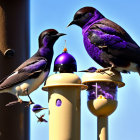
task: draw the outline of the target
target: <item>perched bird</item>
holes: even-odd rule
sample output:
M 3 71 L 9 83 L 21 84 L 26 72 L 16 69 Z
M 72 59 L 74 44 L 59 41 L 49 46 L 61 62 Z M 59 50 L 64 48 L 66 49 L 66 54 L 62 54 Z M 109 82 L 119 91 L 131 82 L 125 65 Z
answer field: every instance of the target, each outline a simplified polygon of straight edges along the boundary
M 52 59 L 53 55 L 53 46 L 56 40 L 61 36 L 66 35 L 62 33 L 58 33 L 56 30 L 52 29 L 49 29 L 42 32 L 39 37 L 39 48 L 37 52 L 29 59 L 27 60 L 22 64 L 14 71 L 9 75 L 2 80 L 0 82 L 0 93 L 10 93 L 16 95 L 18 99 L 17 103 L 18 102 L 22 103 L 22 101 L 19 97 L 20 95 L 23 96 L 27 95 L 30 99 L 29 94 L 35 90 L 47 79 L 50 69 Z M 31 104 L 33 103 L 31 99 L 30 100 L 29 104 Z
M 81 72 L 95 72 L 97 69 L 95 67 L 91 67 L 86 70 L 78 71 Z
M 80 9 L 75 13 L 73 20 L 68 26 L 69 26 L 73 24 L 80 26 L 82 29 L 82 31 L 84 43 L 85 48 L 87 52 L 93 60 L 103 67 L 105 68 L 99 71 L 109 70 L 114 69 L 120 72 L 126 73 L 130 71 L 137 72 L 140 74 L 140 49 L 138 45 L 122 27 L 110 20 L 106 18 L 96 9 L 92 7 L 84 7 Z
M 49 122 L 47 120 L 43 118 L 45 115 L 45 114 L 41 115 L 40 117 L 36 116 L 38 118 L 38 122 Z
M 35 104 L 32 109 L 33 112 L 36 113 L 41 112 L 39 111 L 43 110 L 48 108 L 43 108 L 41 105 L 37 104 Z

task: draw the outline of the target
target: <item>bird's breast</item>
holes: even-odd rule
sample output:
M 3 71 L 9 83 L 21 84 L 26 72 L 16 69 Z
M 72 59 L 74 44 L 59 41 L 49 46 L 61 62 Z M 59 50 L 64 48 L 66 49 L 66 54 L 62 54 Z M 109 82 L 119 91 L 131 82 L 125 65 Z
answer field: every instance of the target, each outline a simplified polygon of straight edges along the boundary
M 98 47 L 90 42 L 89 37 L 88 39 L 88 34 L 87 31 L 83 37 L 84 45 L 87 52 L 92 59 L 102 66 L 104 62 L 103 61 L 101 58 L 102 50 Z
M 43 72 L 36 78 L 28 79 L 24 81 L 9 88 L 7 88 L 1 91 L 1 93 L 6 93 L 4 92 L 10 93 L 16 95 L 17 92 L 18 94 L 19 95 L 23 96 L 27 95 L 26 89 L 28 91 L 28 95 L 29 94 L 38 88 L 46 79 L 49 73 L 50 72 Z

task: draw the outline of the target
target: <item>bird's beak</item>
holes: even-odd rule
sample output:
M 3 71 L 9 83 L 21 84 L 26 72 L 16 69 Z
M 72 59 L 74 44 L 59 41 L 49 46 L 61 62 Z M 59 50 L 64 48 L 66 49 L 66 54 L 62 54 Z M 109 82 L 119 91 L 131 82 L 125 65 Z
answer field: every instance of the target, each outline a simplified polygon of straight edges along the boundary
M 68 24 L 67 27 L 67 28 L 73 24 L 75 24 L 75 21 L 74 20 Z
M 80 70 L 82 71 L 77 71 L 80 72 L 88 72 L 88 70 Z
M 49 108 L 41 108 L 41 110 L 47 109 Z
M 56 37 L 57 36 L 58 37 L 66 35 L 67 34 L 61 33 L 57 33 Z

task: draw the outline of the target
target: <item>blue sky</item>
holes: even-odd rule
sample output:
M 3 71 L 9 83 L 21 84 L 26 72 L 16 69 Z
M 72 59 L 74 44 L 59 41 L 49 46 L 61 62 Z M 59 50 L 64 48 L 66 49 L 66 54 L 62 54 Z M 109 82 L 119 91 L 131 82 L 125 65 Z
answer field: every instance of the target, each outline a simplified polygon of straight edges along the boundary
M 82 70 L 92 66 L 99 68 L 102 68 L 94 62 L 88 55 L 86 52 L 83 44 L 82 31 L 78 26 L 73 26 L 66 28 L 68 24 L 72 19 L 75 12 L 82 7 L 87 6 L 91 6 L 96 8 L 106 17 L 122 26 L 132 37 L 140 46 L 140 7 L 139 9 L 140 4 L 139 0 L 113 0 L 115 1 L 109 0 L 68 0 L 70 1 L 62 0 L 30 0 L 30 38 L 31 56 L 37 51 L 38 47 L 38 37 L 41 32 L 46 29 L 53 28 L 63 33 L 67 33 L 67 36 L 61 38 L 55 43 L 54 50 L 53 62 L 56 57 L 58 55 L 62 52 L 65 44 L 65 39 L 67 42 L 67 46 L 68 52 L 72 54 L 76 58 L 78 70 Z M 118 90 L 118 105 L 117 109 L 109 118 L 109 140 L 135 140 L 139 139 L 140 125 L 140 91 L 140 76 L 136 73 L 132 73 L 130 74 L 122 74 L 123 80 L 126 84 L 126 86 Z M 90 140 L 97 139 L 97 121 L 96 117 L 92 115 L 89 111 L 87 107 L 87 98 L 86 91 L 82 91 L 81 94 L 81 140 Z M 33 112 L 31 112 L 31 140 L 36 140 L 40 139 L 45 140 L 49 140 L 49 135 L 48 123 L 37 123 L 37 120 Z M 41 90 L 42 85 L 40 88 L 31 94 L 33 101 L 40 104 L 45 107 L 49 106 L 48 105 L 48 93 Z M 48 111 L 45 111 L 40 114 L 45 113 L 45 117 L 48 121 Z M 50 74 L 53 74 L 53 63 L 52 63 Z M 82 77 L 82 73 L 76 73 L 81 77 Z

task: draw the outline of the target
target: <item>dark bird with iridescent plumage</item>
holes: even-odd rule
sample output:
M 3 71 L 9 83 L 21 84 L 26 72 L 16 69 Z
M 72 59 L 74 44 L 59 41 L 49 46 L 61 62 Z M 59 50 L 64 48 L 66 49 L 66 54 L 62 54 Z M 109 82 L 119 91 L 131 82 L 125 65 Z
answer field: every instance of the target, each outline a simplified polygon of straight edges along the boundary
M 92 72 L 90 73 L 95 72 L 98 70 L 94 67 L 92 67 L 88 68 L 89 69 L 78 71 L 81 72 Z
M 47 78 L 49 73 L 53 55 L 53 48 L 54 44 L 59 37 L 64 35 L 66 34 L 60 33 L 54 29 L 49 29 L 42 32 L 39 37 L 39 48 L 37 52 L 29 59 L 27 60 L 22 64 L 14 71 L 9 75 L 2 80 L 0 82 L 0 93 L 10 93 L 17 96 L 18 100 L 19 101 L 15 102 L 9 103 L 9 105 L 19 102 L 22 103 L 22 100 L 18 97 L 27 95 L 30 99 L 29 105 L 33 103 L 29 95 L 32 92 L 38 88 Z
M 73 20 L 68 26 L 72 25 L 73 24 L 80 26 L 82 29 L 83 39 L 85 48 L 90 57 L 96 62 L 104 68 L 103 70 L 109 70 L 114 69 L 120 72 L 126 73 L 130 71 L 137 72 L 140 74 L 140 48 L 138 45 L 122 27 L 110 20 L 105 17 L 96 9 L 92 7 L 84 7 L 80 9 L 75 13 Z
M 37 123 L 38 122 L 49 122 L 45 119 L 44 118 L 45 114 L 41 115 L 40 117 L 36 116 L 38 119 Z
M 38 104 L 35 104 L 32 109 L 33 112 L 36 113 L 37 113 L 45 109 L 48 109 L 46 108 L 45 108 Z

